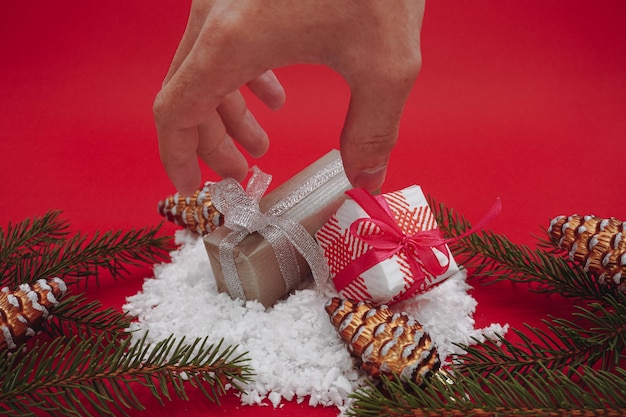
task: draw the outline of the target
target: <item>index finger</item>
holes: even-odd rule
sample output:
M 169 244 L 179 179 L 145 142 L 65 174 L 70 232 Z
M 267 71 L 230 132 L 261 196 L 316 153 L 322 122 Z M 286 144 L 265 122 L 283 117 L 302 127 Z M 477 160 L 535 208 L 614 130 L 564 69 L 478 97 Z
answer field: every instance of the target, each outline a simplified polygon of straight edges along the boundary
M 153 112 L 158 140 L 160 157 L 165 170 L 171 181 L 181 195 L 189 195 L 196 191 L 201 181 L 201 173 L 198 161 L 197 152 L 199 145 L 199 135 L 198 126 L 216 121 L 210 120 L 221 100 L 212 90 L 206 79 L 207 70 L 194 63 L 198 60 L 188 57 L 156 96 L 153 106 Z M 219 143 L 223 137 L 204 138 L 205 142 Z M 205 143 L 205 147 L 212 147 L 211 143 Z
M 157 132 L 160 158 L 163 166 L 170 180 L 176 189 L 181 195 L 186 196 L 193 194 L 198 188 L 201 182 L 201 173 L 196 152 L 198 141 L 198 134 L 197 127 L 177 130 L 168 129 L 162 125 L 159 129 L 157 122 Z

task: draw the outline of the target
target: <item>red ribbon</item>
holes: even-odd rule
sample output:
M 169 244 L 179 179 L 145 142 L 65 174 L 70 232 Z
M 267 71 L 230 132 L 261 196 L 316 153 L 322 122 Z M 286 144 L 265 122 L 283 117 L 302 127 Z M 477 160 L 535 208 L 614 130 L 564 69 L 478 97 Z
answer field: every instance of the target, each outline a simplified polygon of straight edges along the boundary
M 448 270 L 450 261 L 449 252 L 446 245 L 477 231 L 490 221 L 501 211 L 501 202 L 499 197 L 492 207 L 479 223 L 463 234 L 455 238 L 445 239 L 442 234 L 440 229 L 423 230 L 409 235 L 405 234 L 396 222 L 386 202 L 382 196 L 375 197 L 362 189 L 347 190 L 347 194 L 364 209 L 371 218 L 361 218 L 353 222 L 350 227 L 350 233 L 370 246 L 369 250 L 350 263 L 333 278 L 337 291 L 342 291 L 346 287 L 357 277 L 375 265 L 399 253 L 405 253 L 413 278 L 413 283 L 402 296 L 394 298 L 391 302 L 398 302 L 411 297 L 418 291 L 426 279 L 426 272 L 434 276 L 439 276 Z M 361 223 L 372 223 L 379 227 L 379 232 L 372 234 L 365 234 L 358 231 Z M 446 256 L 448 263 L 442 267 L 433 249 L 436 249 Z

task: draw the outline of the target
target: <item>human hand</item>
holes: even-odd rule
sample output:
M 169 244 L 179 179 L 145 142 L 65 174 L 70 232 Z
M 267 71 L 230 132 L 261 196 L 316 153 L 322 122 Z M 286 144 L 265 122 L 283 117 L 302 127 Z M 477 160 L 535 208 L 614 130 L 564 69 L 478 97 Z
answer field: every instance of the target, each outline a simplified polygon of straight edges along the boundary
M 390 153 L 397 140 L 399 123 L 406 99 L 421 66 L 420 32 L 424 7 L 424 0 L 300 0 L 295 2 L 291 0 L 193 0 L 187 27 L 154 105 L 154 114 L 162 163 L 169 177 L 181 195 L 191 195 L 201 183 L 198 157 L 219 175 L 243 180 L 248 170 L 247 161 L 235 145 L 234 139 L 253 157 L 263 156 L 269 145 L 268 137 L 249 111 L 239 88 L 246 85 L 270 108 L 277 109 L 285 102 L 285 93 L 271 69 L 298 63 L 325 64 L 343 76 L 351 91 L 350 103 L 339 142 L 346 174 L 352 185 L 373 191 L 379 189 L 384 180 Z

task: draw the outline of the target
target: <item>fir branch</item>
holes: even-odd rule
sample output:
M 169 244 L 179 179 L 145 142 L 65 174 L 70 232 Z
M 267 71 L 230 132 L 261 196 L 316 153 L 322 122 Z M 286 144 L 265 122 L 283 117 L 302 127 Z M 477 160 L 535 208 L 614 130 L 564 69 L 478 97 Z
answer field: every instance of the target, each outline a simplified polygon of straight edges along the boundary
M 572 372 L 581 366 L 598 366 L 605 370 L 613 370 L 618 368 L 626 350 L 626 296 L 620 294 L 616 297 L 607 295 L 603 303 L 593 303 L 588 306 L 577 306 L 573 315 L 576 321 L 557 318 L 543 321 L 548 330 L 526 326 L 527 332 L 512 330 L 522 342 L 514 343 L 502 337 L 472 346 L 458 345 L 467 353 L 454 359 L 462 369 L 468 369 L 474 372 L 480 372 L 501 374 L 506 372 L 523 374 L 538 369 L 557 369 Z
M 218 401 L 230 386 L 239 389 L 252 375 L 245 355 L 236 355 L 236 347 L 209 344 L 207 339 L 197 339 L 189 344 L 171 337 L 154 345 L 149 345 L 144 338 L 133 344 L 125 331 L 131 321 L 130 317 L 110 309 L 102 310 L 99 302 L 85 303 L 85 296 L 67 296 L 55 307 L 52 318 L 43 324 L 44 330 L 52 337 L 52 341 L 36 340 L 33 349 L 27 350 L 23 344 L 12 355 L 6 350 L 0 351 L 0 415 L 38 415 L 43 411 L 55 416 L 127 415 L 128 409 L 144 409 L 133 390 L 146 386 L 161 403 L 175 395 L 186 400 L 189 386 L 200 389 L 209 400 Z M 121 232 L 96 233 L 91 239 L 81 233 L 68 238 L 67 224 L 58 220 L 58 212 L 52 212 L 42 218 L 24 222 L 0 231 L 2 284 L 13 287 L 44 277 L 60 275 L 65 279 L 94 276 L 101 270 L 107 270 L 115 278 L 121 276 L 128 266 L 165 259 L 169 245 L 169 238 L 155 236 L 160 227 Z
M 127 409 L 145 409 L 133 391 L 140 386 L 147 387 L 161 403 L 172 398 L 172 393 L 182 399 L 187 399 L 186 388 L 190 386 L 200 389 L 209 400 L 218 402 L 229 386 L 241 390 L 240 384 L 247 382 L 251 376 L 245 355 L 236 355 L 236 347 L 223 347 L 221 342 L 216 345 L 207 343 L 207 339 L 197 339 L 189 344 L 171 337 L 154 345 L 147 344 L 145 337 L 133 345 L 129 337 L 119 343 L 109 343 L 108 338 L 100 336 L 94 340 L 85 340 L 57 338 L 44 345 L 37 345 L 26 353 L 23 348 L 11 356 L 6 351 L 0 353 L 0 415 L 15 415 L 34 416 L 42 410 L 54 415 L 73 416 L 107 416 L 128 415 Z
M 611 294 L 615 295 L 617 291 L 599 283 L 579 266 L 568 261 L 561 256 L 538 249 L 532 249 L 528 246 L 515 244 L 506 237 L 489 231 L 481 231 L 462 238 L 452 244 L 452 251 L 459 262 L 472 271 L 472 275 L 484 279 L 489 278 L 491 282 L 507 280 L 519 283 L 534 283 L 532 291 L 551 293 L 557 293 L 566 297 L 572 297 L 596 301 L 603 300 L 606 295 Z M 470 222 L 460 214 L 429 197 L 429 202 L 440 228 L 450 237 L 458 237 L 472 228 Z
M 31 219 L 26 219 L 14 225 L 10 223 L 7 225 L 6 230 L 0 227 L 0 286 L 8 285 L 4 280 L 7 275 L 7 270 L 16 263 L 18 259 L 26 257 L 38 251 L 40 247 L 55 244 L 61 242 L 68 234 L 69 222 L 59 219 L 61 211 L 48 211 L 44 216 L 40 217 L 35 216 Z
M 166 260 L 168 251 L 173 249 L 167 236 L 157 237 L 161 225 L 125 232 L 119 231 L 113 232 L 97 233 L 91 238 L 83 234 L 77 234 L 69 238 L 61 239 L 37 246 L 33 249 L 16 247 L 13 243 L 14 253 L 0 260 L 4 265 L 4 274 L 1 278 L 3 285 L 13 287 L 22 283 L 31 282 L 41 277 L 63 276 L 65 280 L 69 278 L 82 279 L 86 284 L 88 276 L 98 278 L 98 273 L 102 270 L 108 271 L 114 279 L 125 275 L 128 266 L 135 266 L 145 263 L 154 263 Z M 37 234 L 27 229 L 21 232 L 31 234 L 35 240 Z
M 573 415 L 590 416 L 626 416 L 626 371 L 618 369 L 616 374 L 583 366 L 573 378 L 558 370 L 531 371 L 523 375 L 510 373 L 498 374 L 487 374 L 471 372 L 457 373 L 450 376 L 432 378 L 424 389 L 411 382 L 402 382 L 397 379 L 383 380 L 380 386 L 371 385 L 350 395 L 355 400 L 347 414 L 354 417 L 385 416 L 393 417 L 448 416 L 569 416 Z
M 96 338 L 105 333 L 112 343 L 126 338 L 129 334 L 126 330 L 133 321 L 133 317 L 113 309 L 103 309 L 99 301 L 86 302 L 86 297 L 82 294 L 65 296 L 53 310 L 53 315 L 43 323 L 42 331 L 52 337 L 73 335 L 82 340 L 86 340 L 90 338 Z

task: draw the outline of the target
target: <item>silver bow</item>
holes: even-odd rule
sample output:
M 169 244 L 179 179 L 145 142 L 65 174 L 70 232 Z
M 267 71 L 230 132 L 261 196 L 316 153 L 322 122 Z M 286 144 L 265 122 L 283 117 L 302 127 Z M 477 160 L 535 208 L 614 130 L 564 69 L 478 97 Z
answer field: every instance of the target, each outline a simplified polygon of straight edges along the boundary
M 295 288 L 301 279 L 295 251 L 299 251 L 310 267 L 315 281 L 320 288 L 329 278 L 329 269 L 321 249 L 314 239 L 303 226 L 283 214 L 312 192 L 334 177 L 343 170 L 341 162 L 338 158 L 312 176 L 295 190 L 264 213 L 260 211 L 259 202 L 271 181 L 271 176 L 263 172 L 256 165 L 252 170 L 252 174 L 245 191 L 238 182 L 232 179 L 225 179 L 211 186 L 209 190 L 213 204 L 223 214 L 225 226 L 232 231 L 219 243 L 219 256 L 225 282 L 231 296 L 245 299 L 245 295 L 234 260 L 234 248 L 249 234 L 257 232 L 271 245 L 288 292 Z

